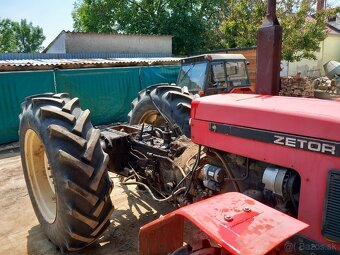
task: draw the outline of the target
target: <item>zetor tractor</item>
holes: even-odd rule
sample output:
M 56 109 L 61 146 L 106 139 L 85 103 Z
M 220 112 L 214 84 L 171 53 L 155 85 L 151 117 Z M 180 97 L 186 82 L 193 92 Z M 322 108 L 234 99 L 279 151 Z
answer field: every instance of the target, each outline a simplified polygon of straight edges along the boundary
M 181 89 L 174 86 L 160 86 L 145 90 L 151 101 L 154 94 L 175 103 L 157 106 L 157 102 L 152 101 L 166 121 L 176 114 L 182 113 L 182 125 L 168 123 L 164 128 L 146 124 L 132 125 L 114 125 L 100 130 L 92 127 L 89 110 L 81 110 L 78 98 L 69 98 L 67 94 L 45 94 L 28 97 L 22 104 L 23 111 L 20 117 L 20 140 L 22 161 L 26 183 L 35 213 L 46 235 L 63 252 L 80 250 L 100 237 L 108 226 L 113 207 L 110 196 L 113 185 L 108 175 L 108 171 L 127 177 L 122 185 L 138 185 L 148 191 L 153 199 L 160 202 L 168 202 L 183 208 L 142 228 L 140 235 L 140 254 L 184 254 L 175 250 L 182 245 L 182 237 L 178 232 L 182 225 L 182 217 L 191 220 L 221 246 L 211 247 L 205 246 L 197 253 L 186 246 L 186 254 L 221 254 L 226 251 L 235 254 L 264 254 L 292 235 L 302 230 L 300 241 L 318 243 L 319 247 L 328 248 L 327 255 L 340 250 L 340 132 L 340 117 L 338 113 L 338 103 L 324 100 L 238 94 L 215 95 L 194 99 L 191 103 L 191 113 L 181 110 L 189 101 L 181 101 L 184 97 L 179 95 Z M 215 253 L 205 253 L 204 249 L 213 249 Z M 162 240 L 172 243 L 162 244 Z
M 168 202 L 181 208 L 142 227 L 139 234 L 139 251 L 140 255 L 219 254 L 265 254 L 269 252 L 289 254 L 296 252 L 331 254 L 340 254 L 340 119 L 338 102 L 310 99 L 282 97 L 267 95 L 277 93 L 279 86 L 281 28 L 275 15 L 276 0 L 268 0 L 266 19 L 259 31 L 257 69 L 257 90 L 264 95 L 234 94 L 222 94 L 193 98 L 188 91 L 183 91 L 181 87 L 165 85 L 153 86 L 140 93 L 138 99 L 134 100 L 129 124 L 108 126 L 99 130 L 91 124 L 89 110 L 82 110 L 78 98 L 69 98 L 68 94 L 45 94 L 28 97 L 22 104 L 22 113 L 20 117 L 20 141 L 22 161 L 25 179 L 34 210 L 45 234 L 62 252 L 77 251 L 89 245 L 101 236 L 110 223 L 110 217 L 113 210 L 110 194 L 113 187 L 108 171 L 127 177 L 121 185 L 137 185 L 148 192 L 152 198 L 160 203 Z M 217 67 L 223 73 L 212 76 L 214 70 L 213 57 L 208 68 L 204 56 L 201 63 L 183 65 L 178 84 L 187 81 L 189 90 L 202 90 L 201 84 L 209 84 L 209 88 L 203 89 L 205 95 L 213 92 L 230 92 L 234 87 L 246 85 L 245 66 L 233 64 L 231 68 L 221 60 Z M 192 248 L 189 243 L 183 246 L 183 233 L 184 219 L 189 220 L 206 234 L 214 242 L 204 241 L 202 247 Z M 200 76 L 190 74 L 200 66 L 203 79 L 191 78 Z M 281 246 L 286 240 L 297 233 L 299 238 L 291 239 Z M 240 74 L 240 78 L 231 77 Z
M 247 62 L 245 57 L 241 54 L 207 54 L 181 59 L 181 65 L 176 84 L 171 89 L 159 91 L 155 95 L 153 88 L 160 86 L 165 86 L 170 84 L 157 84 L 148 88 L 148 91 L 151 91 L 151 95 L 146 93 L 147 90 L 142 90 L 137 97 L 132 103 L 132 109 L 128 115 L 130 124 L 134 125 L 136 124 L 147 123 L 157 127 L 165 124 L 166 122 L 157 107 L 159 104 L 161 108 L 168 109 L 174 108 L 167 105 L 175 103 L 179 100 L 183 102 L 181 111 L 190 112 L 190 101 L 195 97 L 217 94 L 234 93 L 244 93 L 249 94 L 253 93 L 250 87 L 250 82 L 247 69 Z M 170 118 L 169 123 L 177 122 Z M 167 98 L 165 98 L 163 92 L 166 93 Z

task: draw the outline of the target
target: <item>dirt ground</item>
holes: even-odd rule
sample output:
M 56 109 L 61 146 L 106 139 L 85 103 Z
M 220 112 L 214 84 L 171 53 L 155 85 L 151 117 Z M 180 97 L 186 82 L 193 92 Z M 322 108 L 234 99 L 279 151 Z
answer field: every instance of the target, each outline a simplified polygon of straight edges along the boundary
M 42 231 L 33 211 L 27 191 L 22 171 L 21 162 L 19 152 L 13 151 L 9 153 L 0 152 L 0 254 L 21 255 L 61 255 L 54 245 L 49 241 Z M 111 197 L 116 208 L 111 217 L 112 222 L 111 225 L 100 239 L 95 243 L 89 247 L 79 252 L 73 253 L 71 255 L 85 255 L 138 254 L 138 233 L 141 226 L 168 213 L 174 209 L 170 204 L 156 202 L 151 199 L 147 193 L 137 190 L 132 186 L 127 187 L 120 185 L 119 179 L 115 174 L 110 174 L 115 184 Z M 192 225 L 185 223 L 184 239 L 195 249 L 201 248 L 201 239 L 207 239 L 208 237 Z
M 61 254 L 52 243 L 51 244 L 43 233 L 35 216 L 27 191 L 22 171 L 20 156 L 18 152 L 11 152 L 6 154 L 0 153 L 0 210 L 1 214 L 0 221 L 0 254 L 23 255 L 54 255 Z M 169 204 L 162 204 L 155 202 L 149 198 L 147 194 L 136 190 L 133 186 L 123 187 L 119 184 L 118 176 L 111 175 L 115 183 L 114 190 L 111 195 L 112 200 L 115 206 L 115 210 L 111 217 L 112 223 L 102 238 L 93 245 L 80 252 L 72 253 L 76 255 L 82 255 L 89 254 L 93 255 L 110 254 L 138 254 L 138 231 L 141 226 L 173 210 L 173 207 Z

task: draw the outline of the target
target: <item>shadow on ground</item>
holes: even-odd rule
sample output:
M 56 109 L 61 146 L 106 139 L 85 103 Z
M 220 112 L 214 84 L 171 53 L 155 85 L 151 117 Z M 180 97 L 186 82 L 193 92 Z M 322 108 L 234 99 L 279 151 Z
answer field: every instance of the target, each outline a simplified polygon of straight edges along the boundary
M 17 149 L 13 149 L 6 151 L 0 151 L 0 159 L 4 159 L 14 157 L 20 155 L 20 150 L 18 147 Z
M 130 254 L 138 254 L 138 233 L 140 227 L 175 209 L 170 204 L 157 202 L 151 199 L 145 191 L 130 190 L 126 186 L 122 186 L 122 188 L 127 195 L 127 202 L 128 208 L 124 207 L 120 208 L 118 207 L 113 213 L 111 217 L 112 222 L 110 226 L 100 239 L 90 246 L 81 251 L 72 253 L 74 255 L 89 255 Z M 47 239 L 39 225 L 33 227 L 28 231 L 27 250 L 27 255 L 40 255 L 44 254 L 53 255 L 61 254 L 51 242 Z M 115 203 L 115 195 L 114 193 L 110 195 L 114 205 Z

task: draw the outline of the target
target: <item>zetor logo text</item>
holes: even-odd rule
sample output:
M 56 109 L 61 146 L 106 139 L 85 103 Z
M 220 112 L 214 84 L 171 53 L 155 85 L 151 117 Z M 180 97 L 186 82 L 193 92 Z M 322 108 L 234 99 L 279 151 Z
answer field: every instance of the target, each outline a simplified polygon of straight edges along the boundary
M 328 154 L 335 155 L 336 147 L 337 146 L 327 143 L 323 142 L 311 141 L 307 139 L 298 138 L 282 136 L 280 135 L 274 135 L 275 140 L 274 141 L 275 144 L 277 144 L 295 148 L 306 150 L 323 153 Z

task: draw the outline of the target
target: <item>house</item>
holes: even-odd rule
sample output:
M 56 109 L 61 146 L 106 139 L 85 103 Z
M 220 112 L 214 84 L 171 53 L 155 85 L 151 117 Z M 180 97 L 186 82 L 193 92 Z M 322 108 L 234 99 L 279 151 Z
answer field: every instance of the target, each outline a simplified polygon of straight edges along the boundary
M 291 62 L 283 61 L 283 69 L 281 72 L 281 76 L 291 76 L 296 75 L 299 71 L 304 76 L 317 77 L 325 75 L 323 67 L 324 64 L 331 60 L 334 60 L 340 62 L 340 13 L 338 13 L 329 19 L 329 20 L 326 24 L 326 28 L 328 33 L 326 39 L 320 43 L 320 50 L 317 52 L 315 52 L 316 60 L 310 60 L 304 59 L 300 61 L 296 62 Z
M 88 33 L 78 32 L 62 31 L 46 48 L 42 53 L 104 53 L 127 54 L 163 54 L 166 56 L 171 56 L 172 52 L 172 36 L 164 35 L 137 35 L 131 34 L 127 35 L 123 34 L 99 33 Z

